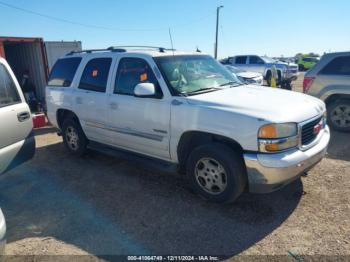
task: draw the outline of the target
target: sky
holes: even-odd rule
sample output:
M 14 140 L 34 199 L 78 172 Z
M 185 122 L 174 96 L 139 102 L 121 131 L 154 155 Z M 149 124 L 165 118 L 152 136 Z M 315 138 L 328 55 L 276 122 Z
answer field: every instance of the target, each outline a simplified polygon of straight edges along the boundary
M 214 51 L 216 15 L 216 7 L 220 5 L 224 6 L 220 11 L 218 56 L 222 58 L 232 55 L 247 54 L 253 54 L 273 56 L 293 56 L 298 53 L 307 53 L 312 52 L 321 54 L 325 52 L 344 51 L 350 49 L 350 1 L 345 0 L 166 0 L 38 0 L 0 0 L 0 36 L 28 36 L 43 37 L 45 41 L 82 41 L 83 48 L 102 48 L 119 45 L 147 45 L 167 47 L 171 47 L 169 32 L 170 28 L 174 49 L 190 51 L 198 48 L 204 52 L 213 55 Z M 8 4 L 28 11 L 20 10 L 3 5 L 2 3 Z

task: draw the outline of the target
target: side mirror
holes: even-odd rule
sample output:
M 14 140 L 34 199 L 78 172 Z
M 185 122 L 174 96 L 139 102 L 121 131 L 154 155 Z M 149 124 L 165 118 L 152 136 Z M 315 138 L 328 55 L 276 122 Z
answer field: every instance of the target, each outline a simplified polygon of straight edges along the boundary
M 150 83 L 140 83 L 136 85 L 134 89 L 134 95 L 137 97 L 154 97 L 156 94 L 156 92 L 154 84 Z

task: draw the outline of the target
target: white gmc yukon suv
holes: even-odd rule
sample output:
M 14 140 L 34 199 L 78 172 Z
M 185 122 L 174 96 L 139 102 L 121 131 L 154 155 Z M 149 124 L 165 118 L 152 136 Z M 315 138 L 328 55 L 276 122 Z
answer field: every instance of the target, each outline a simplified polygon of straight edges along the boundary
M 46 92 L 47 112 L 51 123 L 59 129 L 68 150 L 77 155 L 82 155 L 88 146 L 98 143 L 113 149 L 122 149 L 172 163 L 179 167 L 179 171 L 185 173 L 196 192 L 210 200 L 218 202 L 227 202 L 235 200 L 245 189 L 259 193 L 274 191 L 296 179 L 320 161 L 326 153 L 330 137 L 330 133 L 325 118 L 325 104 L 318 99 L 299 93 L 282 90 L 245 85 L 210 56 L 197 53 L 192 54 L 159 48 L 139 48 L 113 47 L 103 50 L 88 50 L 77 53 L 72 53 L 58 60 L 51 72 Z

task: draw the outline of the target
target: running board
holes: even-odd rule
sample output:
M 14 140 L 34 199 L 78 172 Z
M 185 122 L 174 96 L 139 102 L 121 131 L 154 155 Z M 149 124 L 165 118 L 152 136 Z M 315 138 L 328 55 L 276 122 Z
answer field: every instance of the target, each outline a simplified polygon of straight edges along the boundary
M 89 141 L 88 148 L 98 152 L 112 157 L 121 158 L 131 162 L 134 161 L 150 169 L 155 169 L 162 172 L 169 173 L 178 173 L 178 165 L 176 164 L 154 158 L 136 153 L 126 150 L 113 147 L 96 142 L 92 141 Z

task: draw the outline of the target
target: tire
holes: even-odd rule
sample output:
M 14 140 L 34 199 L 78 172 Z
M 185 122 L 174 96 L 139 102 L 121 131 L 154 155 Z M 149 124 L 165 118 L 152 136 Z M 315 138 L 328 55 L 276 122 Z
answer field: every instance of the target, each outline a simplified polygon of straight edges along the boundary
M 78 121 L 72 118 L 69 118 L 64 120 L 62 127 L 62 131 L 63 141 L 65 146 L 68 150 L 71 153 L 77 156 L 81 156 L 85 154 L 88 143 L 88 140 L 85 135 Z
M 270 87 L 271 85 L 271 79 L 272 75 L 270 71 L 268 71 L 266 75 L 266 81 L 268 86 Z
M 187 177 L 194 191 L 206 199 L 210 201 L 221 203 L 226 202 L 233 202 L 244 191 L 247 181 L 245 166 L 241 155 L 225 145 L 218 143 L 211 143 L 195 148 L 190 155 L 187 161 L 186 172 Z
M 329 104 L 327 110 L 327 121 L 330 127 L 334 130 L 344 132 L 350 132 L 350 100 L 346 99 L 339 99 Z
M 283 81 L 282 80 L 281 88 L 287 90 L 292 90 L 292 85 L 291 81 L 287 80 Z

